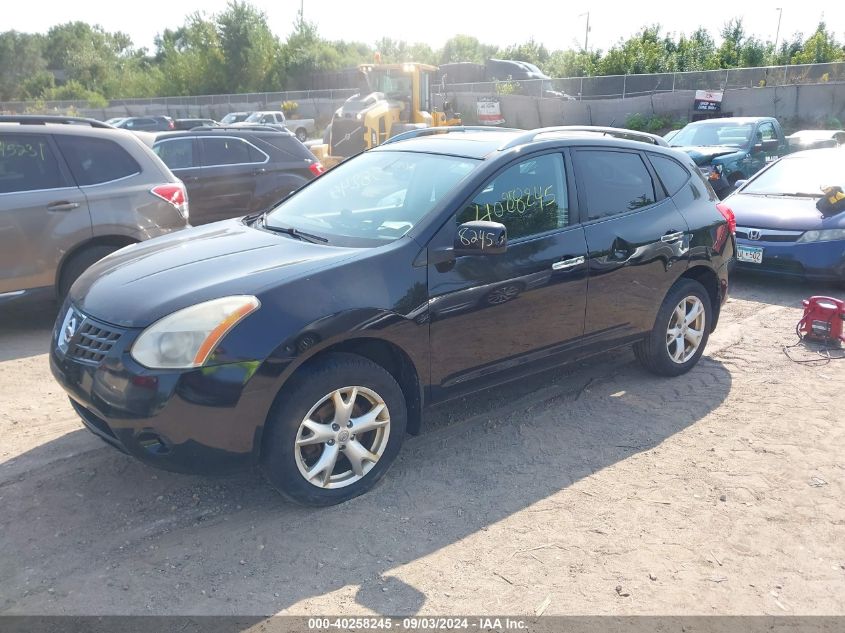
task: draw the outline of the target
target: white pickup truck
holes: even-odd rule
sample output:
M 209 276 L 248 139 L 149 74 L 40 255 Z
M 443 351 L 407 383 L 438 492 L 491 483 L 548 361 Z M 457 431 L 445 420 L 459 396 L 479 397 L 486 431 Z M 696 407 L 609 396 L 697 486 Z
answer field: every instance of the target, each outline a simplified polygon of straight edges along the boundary
M 299 140 L 304 143 L 310 135 L 314 133 L 315 129 L 315 123 L 314 119 L 287 119 L 282 111 L 253 111 L 244 121 L 244 123 L 260 124 L 267 125 L 280 129 L 284 128 L 289 130 L 294 133 Z

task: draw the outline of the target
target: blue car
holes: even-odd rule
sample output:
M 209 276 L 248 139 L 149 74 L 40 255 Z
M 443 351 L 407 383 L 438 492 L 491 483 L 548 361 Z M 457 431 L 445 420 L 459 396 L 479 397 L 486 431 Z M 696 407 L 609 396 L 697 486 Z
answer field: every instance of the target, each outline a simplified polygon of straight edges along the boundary
M 746 269 L 786 276 L 842 283 L 845 279 L 845 205 L 838 204 L 832 210 L 819 201 L 823 198 L 822 187 L 838 186 L 845 189 L 845 149 L 837 148 L 804 151 L 785 156 L 772 164 L 747 181 L 739 181 L 737 191 L 720 203 L 732 210 L 736 217 L 737 267 Z M 824 214 L 818 207 L 826 208 Z

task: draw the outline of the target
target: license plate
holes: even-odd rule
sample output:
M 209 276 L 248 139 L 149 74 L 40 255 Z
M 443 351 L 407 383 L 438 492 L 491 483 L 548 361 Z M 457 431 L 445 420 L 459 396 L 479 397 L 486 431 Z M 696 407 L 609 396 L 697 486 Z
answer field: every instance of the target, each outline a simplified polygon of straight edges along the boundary
M 753 247 L 741 245 L 737 245 L 737 257 L 738 261 L 761 264 L 763 259 L 763 253 L 764 249 L 761 247 Z

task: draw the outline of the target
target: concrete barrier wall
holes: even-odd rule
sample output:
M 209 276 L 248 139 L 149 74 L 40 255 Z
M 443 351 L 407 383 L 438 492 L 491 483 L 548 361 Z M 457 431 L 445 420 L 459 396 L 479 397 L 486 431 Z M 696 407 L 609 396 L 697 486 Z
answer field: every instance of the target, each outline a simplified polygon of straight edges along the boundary
M 587 101 L 563 101 L 514 95 L 500 95 L 499 99 L 506 126 L 529 129 L 539 127 L 557 125 L 613 125 L 624 127 L 627 118 L 636 113 L 646 115 L 657 114 L 692 119 L 693 113 L 694 91 L 677 91 L 620 99 L 610 99 Z M 845 83 L 824 84 L 729 90 L 725 92 L 722 107 L 723 112 L 736 116 L 772 116 L 782 119 L 798 119 L 808 122 L 819 122 L 834 116 L 845 123 Z M 477 94 L 457 93 L 455 103 L 467 123 L 475 123 Z
M 517 95 L 499 95 L 501 109 L 507 126 L 529 129 L 539 127 L 568 124 L 577 125 L 609 125 L 624 126 L 629 116 L 638 113 L 645 115 L 657 114 L 692 119 L 694 94 L 692 90 L 659 93 L 628 98 L 581 101 L 564 101 Z M 781 119 L 800 119 L 809 123 L 835 117 L 845 123 L 845 83 L 830 83 L 730 90 L 725 91 L 722 110 L 734 116 L 774 116 Z M 259 101 L 246 101 L 239 103 L 188 105 L 147 104 L 141 105 L 117 105 L 102 109 L 82 109 L 79 114 L 102 119 L 121 116 L 138 116 L 165 114 L 178 118 L 198 117 L 220 119 L 228 112 L 270 109 L 278 109 L 281 104 Z M 344 99 L 315 98 L 298 100 L 298 112 L 290 118 L 315 118 L 319 127 L 325 126 Z M 467 125 L 476 123 L 476 103 L 479 93 L 457 93 L 450 96 Z

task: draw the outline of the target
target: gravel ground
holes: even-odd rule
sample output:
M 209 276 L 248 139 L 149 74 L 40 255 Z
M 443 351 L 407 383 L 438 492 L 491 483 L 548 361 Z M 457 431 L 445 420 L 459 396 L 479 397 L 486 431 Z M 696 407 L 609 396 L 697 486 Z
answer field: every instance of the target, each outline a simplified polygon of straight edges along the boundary
M 676 379 L 659 379 L 642 372 L 629 352 L 609 354 L 578 366 L 539 375 L 488 394 L 443 406 L 428 414 L 425 434 L 409 439 L 388 477 L 370 494 L 334 508 L 314 511 L 284 503 L 254 471 L 226 478 L 202 478 L 155 471 L 111 449 L 82 428 L 48 370 L 46 353 L 55 307 L 5 308 L 0 318 L 0 614 L 469 614 L 654 614 L 845 614 L 845 427 L 845 361 L 811 365 L 793 364 L 781 350 L 792 342 L 803 296 L 836 293 L 835 289 L 739 277 L 703 360 L 691 373 Z

